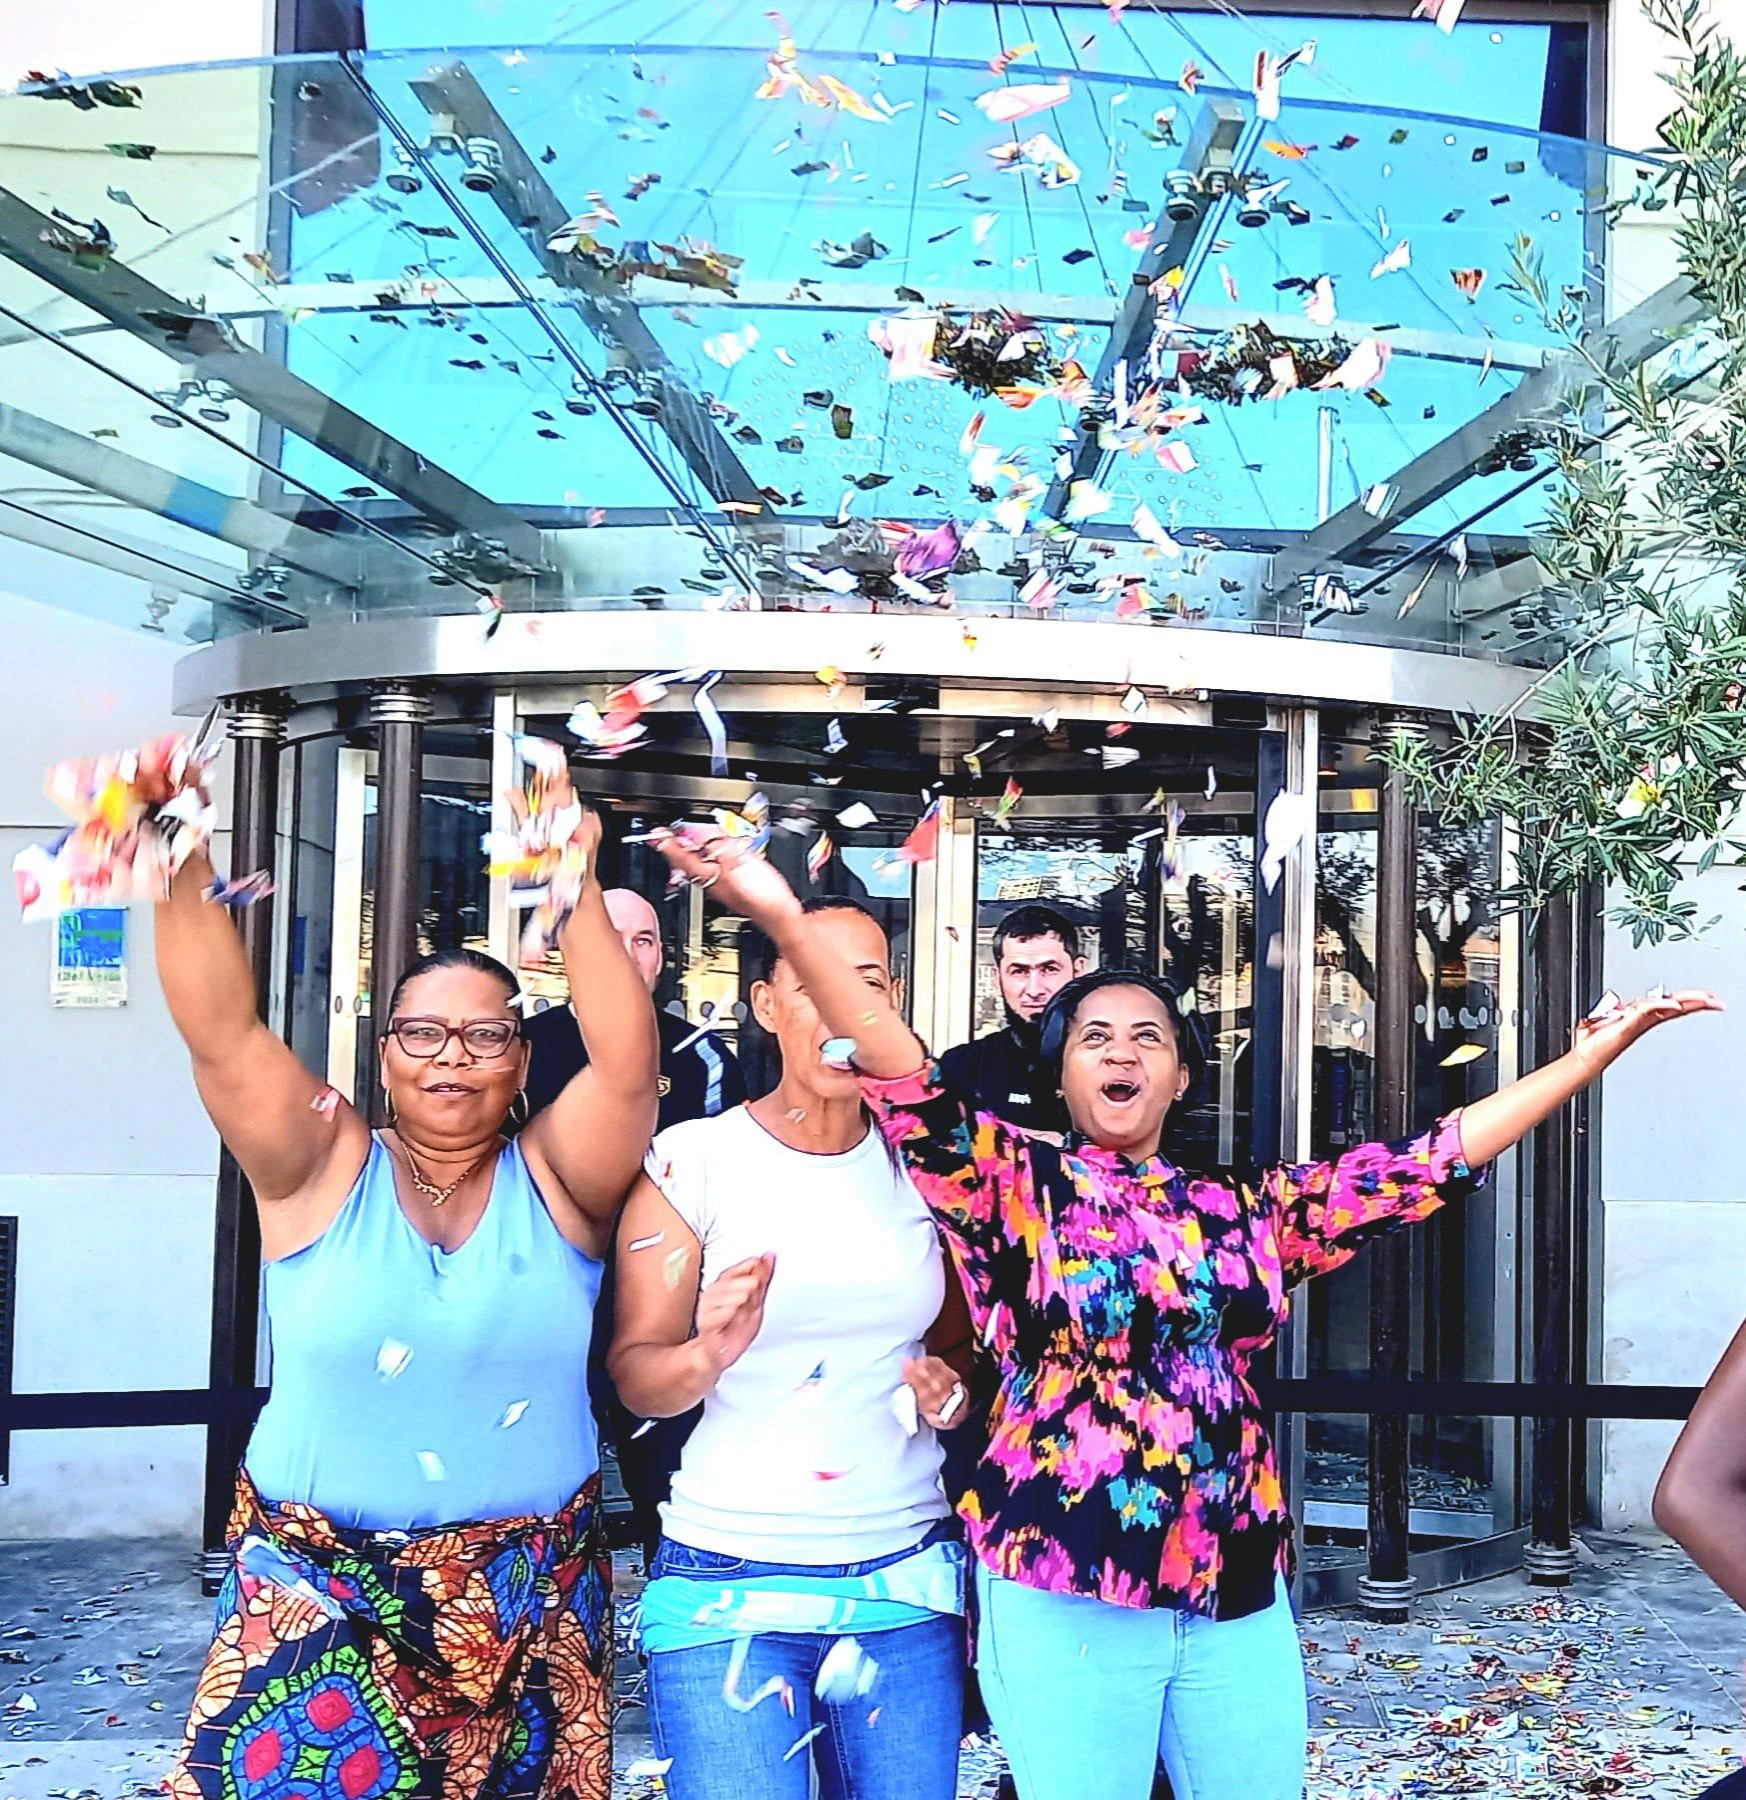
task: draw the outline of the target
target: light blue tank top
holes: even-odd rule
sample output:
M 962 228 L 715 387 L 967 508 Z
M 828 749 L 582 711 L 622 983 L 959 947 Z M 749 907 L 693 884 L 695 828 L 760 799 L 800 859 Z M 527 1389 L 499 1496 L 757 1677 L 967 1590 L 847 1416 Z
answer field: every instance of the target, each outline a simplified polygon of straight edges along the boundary
M 272 1391 L 251 1438 L 245 1466 L 264 1500 L 310 1503 L 339 1524 L 379 1531 L 555 1512 L 598 1467 L 597 1440 L 586 1379 L 591 1326 L 604 1266 L 566 1241 L 549 1216 L 517 1143 L 506 1146 L 496 1166 L 492 1191 L 474 1234 L 452 1254 L 425 1241 L 406 1218 L 395 1191 L 393 1157 L 375 1137 L 365 1165 L 331 1225 L 314 1244 L 267 1265 L 263 1285 L 273 1349 Z

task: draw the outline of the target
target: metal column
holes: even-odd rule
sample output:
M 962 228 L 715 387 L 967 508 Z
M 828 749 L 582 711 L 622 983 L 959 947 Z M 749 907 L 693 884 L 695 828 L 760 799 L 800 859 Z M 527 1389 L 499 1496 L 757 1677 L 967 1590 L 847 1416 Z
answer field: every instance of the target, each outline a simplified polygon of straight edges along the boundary
M 394 984 L 416 955 L 420 889 L 420 817 L 423 727 L 431 709 L 427 695 L 409 683 L 384 684 L 372 697 L 370 718 L 376 729 L 378 751 L 376 845 L 373 890 L 371 980 L 371 1029 L 380 1038 Z M 380 1082 L 374 1082 L 369 1100 L 372 1115 L 382 1121 L 383 1097 Z
M 1537 1384 L 1565 1385 L 1571 1380 L 1573 1333 L 1571 1112 L 1564 1106 L 1533 1131 L 1532 1272 L 1533 1334 L 1532 1380 Z M 1567 1586 L 1576 1566 L 1571 1534 L 1572 1435 L 1570 1419 L 1535 1418 L 1532 1429 L 1532 1535 L 1523 1557 L 1531 1585 Z M 1545 902 L 1536 923 L 1534 950 L 1534 1037 L 1536 1066 L 1563 1054 L 1572 1008 L 1574 898 L 1563 894 Z
M 1375 1136 L 1386 1141 L 1405 1136 L 1411 1129 L 1414 1049 L 1413 980 L 1416 958 L 1417 816 L 1403 775 L 1391 768 L 1384 773 L 1380 796 L 1376 915 L 1376 1065 Z M 1367 1572 L 1359 1581 L 1359 1600 L 1371 1618 L 1399 1622 L 1408 1618 L 1415 1583 L 1409 1571 L 1408 1416 L 1378 1413 L 1369 1418 Z M 1391 1232 L 1369 1246 L 1371 1378 L 1386 1383 L 1405 1379 L 1409 1371 L 1410 1246 L 1404 1234 Z M 1377 743 L 1425 730 L 1420 722 L 1390 714 L 1378 720 Z
M 216 1194 L 209 1383 L 216 1398 L 249 1394 L 256 1387 L 259 1325 L 260 1237 L 253 1197 L 243 1173 L 227 1149 L 221 1148 Z M 235 754 L 230 868 L 233 875 L 273 869 L 278 814 L 280 753 L 286 728 L 282 697 L 252 693 L 236 699 L 227 723 Z M 203 1590 L 215 1595 L 227 1571 L 226 1530 L 234 1499 L 236 1475 L 248 1434 L 247 1409 L 240 1405 L 209 1425 L 206 1444 L 201 1569 Z M 257 1010 L 266 1018 L 272 978 L 273 902 L 270 897 L 235 914 L 253 977 Z

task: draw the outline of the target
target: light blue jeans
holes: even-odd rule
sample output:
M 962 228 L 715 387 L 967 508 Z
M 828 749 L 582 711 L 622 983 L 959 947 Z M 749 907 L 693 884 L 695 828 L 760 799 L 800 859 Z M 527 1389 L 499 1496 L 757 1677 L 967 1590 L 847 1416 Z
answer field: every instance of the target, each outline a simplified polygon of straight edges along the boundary
M 1219 1622 L 1172 1610 L 1130 1609 L 1083 1597 L 1044 1592 L 998 1577 L 977 1563 L 975 1573 L 980 1609 L 977 1668 L 988 1711 L 1023 1800 L 1149 1800 L 1156 1761 L 1162 1756 L 1177 1800 L 1302 1800 L 1308 1729 L 1306 1685 L 1301 1651 L 1283 1580 L 1273 1606 L 1242 1619 Z

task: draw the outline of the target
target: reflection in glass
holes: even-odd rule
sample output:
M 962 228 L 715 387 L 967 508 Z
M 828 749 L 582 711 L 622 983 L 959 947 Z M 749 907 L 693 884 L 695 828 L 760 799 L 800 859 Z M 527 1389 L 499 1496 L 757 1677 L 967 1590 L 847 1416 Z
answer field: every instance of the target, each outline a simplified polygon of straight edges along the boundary
M 1499 830 L 1459 828 L 1425 818 L 1420 826 L 1414 1017 L 1416 1049 L 1413 1118 L 1417 1128 L 1495 1088 L 1508 998 L 1501 991 L 1503 945 L 1493 897 L 1499 888 Z M 1376 848 L 1373 787 L 1326 793 L 1318 838 L 1311 1144 L 1315 1156 L 1334 1156 L 1373 1134 Z M 1515 1241 L 1514 1184 L 1496 1179 L 1476 1196 L 1411 1230 L 1410 1370 L 1413 1376 L 1484 1381 L 1515 1378 Z M 1515 1525 L 1515 1435 L 1508 1422 L 1430 1416 L 1412 1419 L 1410 1485 L 1414 1537 L 1470 1539 Z M 1366 1427 L 1362 1417 L 1312 1415 L 1306 1429 L 1305 1520 L 1312 1533 L 1361 1530 L 1366 1490 Z M 1364 1256 L 1308 1288 L 1309 1374 L 1363 1374 L 1369 1361 L 1369 1273 Z

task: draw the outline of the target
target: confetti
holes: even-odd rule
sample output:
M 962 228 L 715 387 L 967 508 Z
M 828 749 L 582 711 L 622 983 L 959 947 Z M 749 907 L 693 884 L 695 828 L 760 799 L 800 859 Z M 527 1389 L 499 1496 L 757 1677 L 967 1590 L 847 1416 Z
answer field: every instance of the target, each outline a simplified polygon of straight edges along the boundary
M 822 1724 L 810 1729 L 798 1739 L 784 1754 L 782 1759 L 784 1763 L 790 1761 L 826 1730 L 826 1726 Z
M 893 1415 L 906 1437 L 915 1437 L 920 1429 L 919 1403 L 913 1388 L 906 1382 L 898 1387 L 892 1397 L 891 1408 Z
M 631 1781 L 655 1779 L 666 1775 L 673 1765 L 673 1758 L 641 1757 L 631 1762 L 624 1772 L 624 1779 Z
M 840 1636 L 832 1644 L 821 1663 L 814 1684 L 814 1695 L 828 1704 L 843 1704 L 866 1695 L 876 1680 L 879 1666 L 876 1660 L 865 1652 L 853 1636 Z
M 338 1109 L 343 1097 L 338 1090 L 330 1086 L 324 1086 L 311 1100 L 309 1109 L 320 1114 L 331 1122 L 336 1119 Z
M 664 1230 L 631 1241 L 627 1247 L 630 1252 L 637 1252 L 658 1246 L 666 1239 Z
M 437 1483 L 446 1481 L 446 1471 L 440 1457 L 434 1452 L 427 1450 L 416 1451 L 416 1458 L 421 1472 L 426 1482 Z
M 1466 0 L 1418 0 L 1413 16 L 1431 21 L 1445 34 L 1453 33 Z
M 508 1405 L 498 1423 L 498 1429 L 508 1429 L 517 1424 L 526 1413 L 531 1403 L 526 1400 L 516 1400 Z
M 1011 123 L 1061 105 L 1070 98 L 1070 84 L 1066 81 L 1055 83 L 1012 85 L 988 91 L 976 97 L 975 104 L 989 122 L 995 124 Z
M 1388 273 L 1401 271 L 1409 267 L 1411 262 L 1410 240 L 1403 239 L 1391 248 L 1375 263 L 1370 272 L 1372 280 Z
M 1315 828 L 1315 802 L 1312 796 L 1285 791 L 1275 794 L 1268 807 L 1263 826 L 1263 853 L 1260 870 L 1266 891 L 1271 893 L 1276 886 L 1286 860 L 1305 836 Z
M 663 1277 L 665 1285 L 670 1291 L 676 1289 L 685 1274 L 689 1259 L 688 1251 L 683 1247 L 678 1247 L 668 1253 L 663 1262 Z
M 1468 1042 L 1458 1046 L 1441 1060 L 1440 1066 L 1446 1068 L 1458 1067 L 1480 1059 L 1488 1053 L 1490 1047 L 1482 1043 Z
M 406 1369 L 413 1357 L 413 1352 L 410 1347 L 396 1340 L 390 1339 L 384 1341 L 378 1350 L 375 1363 L 377 1376 L 385 1381 L 397 1379 Z
M 836 814 L 839 823 L 848 829 L 862 829 L 877 823 L 877 816 L 871 807 L 864 802 L 856 801 Z
M 176 734 L 153 741 L 136 750 L 58 764 L 49 771 L 45 792 L 75 823 L 49 845 L 29 845 L 14 857 L 13 871 L 23 919 L 50 918 L 66 908 L 161 900 L 167 896 L 172 878 L 190 854 L 209 845 L 217 816 L 208 789 L 208 772 L 221 747 L 213 714 L 193 741 Z
M 1475 303 L 1486 280 L 1486 270 L 1479 268 L 1464 268 L 1450 270 L 1451 279 L 1461 294 L 1471 303 Z

